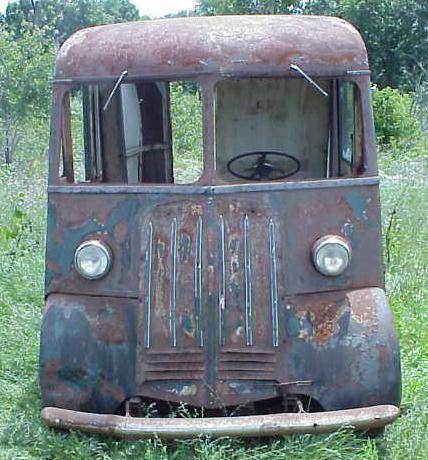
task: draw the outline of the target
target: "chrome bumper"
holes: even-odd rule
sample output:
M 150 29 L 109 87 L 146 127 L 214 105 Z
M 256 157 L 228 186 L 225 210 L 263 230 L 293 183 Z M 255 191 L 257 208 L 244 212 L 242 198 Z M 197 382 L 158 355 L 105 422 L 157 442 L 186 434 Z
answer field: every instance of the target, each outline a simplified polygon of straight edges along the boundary
M 133 439 L 157 437 L 167 439 L 184 439 L 207 435 L 212 437 L 235 436 L 243 437 L 274 436 L 295 433 L 322 433 L 331 432 L 343 427 L 351 427 L 357 430 L 365 430 L 379 428 L 393 422 L 399 416 L 400 410 L 394 405 L 380 405 L 376 406 L 336 411 L 313 413 L 280 413 L 276 414 L 232 417 L 200 418 L 137 418 L 114 415 L 88 413 L 50 407 L 44 408 L 41 413 L 42 419 L 48 426 L 61 429 L 78 429 L 90 432 L 121 438 Z

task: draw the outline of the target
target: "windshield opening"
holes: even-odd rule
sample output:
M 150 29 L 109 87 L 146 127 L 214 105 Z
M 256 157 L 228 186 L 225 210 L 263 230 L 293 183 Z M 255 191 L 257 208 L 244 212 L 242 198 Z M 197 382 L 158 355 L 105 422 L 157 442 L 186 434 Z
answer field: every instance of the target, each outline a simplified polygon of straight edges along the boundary
M 196 83 L 189 81 L 170 82 L 160 81 L 139 81 L 135 82 L 123 82 L 115 88 L 114 84 L 97 84 L 85 85 L 72 89 L 63 97 L 61 115 L 61 151 L 59 176 L 62 183 L 109 183 L 142 184 L 146 183 L 167 184 L 185 184 L 197 182 L 203 171 L 202 128 L 202 111 L 201 92 Z
M 203 106 L 200 87 L 194 81 L 133 81 L 93 84 L 70 88 L 62 99 L 60 128 L 61 133 L 59 171 L 60 183 L 99 184 L 197 184 L 203 173 L 217 184 L 319 179 L 337 177 L 355 177 L 363 171 L 362 164 L 363 139 L 359 90 L 353 82 L 335 79 L 315 79 L 321 91 L 302 78 L 244 78 L 223 80 L 216 85 L 214 91 L 214 172 L 211 166 L 204 166 L 203 133 L 211 133 L 210 117 L 205 116 L 207 126 L 203 126 Z
M 218 83 L 215 92 L 215 164 L 217 177 L 221 182 L 228 183 L 263 181 L 319 179 L 323 178 L 352 176 L 356 174 L 361 157 L 362 138 L 360 116 L 356 87 L 353 83 L 331 79 L 317 79 L 316 83 L 323 91 L 319 90 L 302 78 L 246 78 L 225 80 Z

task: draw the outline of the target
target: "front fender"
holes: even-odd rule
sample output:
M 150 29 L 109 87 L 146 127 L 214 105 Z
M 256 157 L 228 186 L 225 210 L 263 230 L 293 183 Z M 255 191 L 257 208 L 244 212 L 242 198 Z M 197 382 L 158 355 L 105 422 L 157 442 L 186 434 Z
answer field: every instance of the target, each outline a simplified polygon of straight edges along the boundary
M 137 347 L 137 300 L 53 294 L 48 297 L 44 314 L 40 342 L 40 384 L 42 392 L 43 405 L 82 411 L 95 411 L 101 413 L 114 413 L 123 401 L 134 394 L 135 376 L 135 359 Z
M 375 405 L 390 404 L 398 406 L 401 399 L 401 376 L 398 344 L 392 316 L 384 291 L 378 287 L 349 291 L 343 294 L 338 293 L 337 303 L 323 302 L 323 293 L 306 296 L 285 308 L 285 322 L 288 326 L 285 348 L 281 357 L 283 369 L 288 381 L 307 381 L 312 383 L 308 386 L 299 388 L 293 387 L 286 389 L 291 392 L 302 393 L 315 398 L 325 410 L 338 410 Z M 289 327 L 297 323 L 297 327 Z

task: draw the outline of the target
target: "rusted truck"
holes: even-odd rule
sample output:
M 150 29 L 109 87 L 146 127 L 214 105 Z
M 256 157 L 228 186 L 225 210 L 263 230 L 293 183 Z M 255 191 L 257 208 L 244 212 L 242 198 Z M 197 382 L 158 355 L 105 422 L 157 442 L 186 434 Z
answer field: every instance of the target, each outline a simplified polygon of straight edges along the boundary
M 77 32 L 60 49 L 55 67 L 50 146 L 46 259 L 46 302 L 41 333 L 40 380 L 43 401 L 42 418 L 50 427 L 74 428 L 128 438 L 150 437 L 185 438 L 202 434 L 252 436 L 331 431 L 348 424 L 358 430 L 378 430 L 398 417 L 401 388 L 399 353 L 392 317 L 385 295 L 382 261 L 379 189 L 367 53 L 361 35 L 348 23 L 335 17 L 295 16 L 235 16 L 170 19 L 94 27 Z M 186 96 L 193 95 L 198 109 L 189 127 L 173 119 Z M 183 160 L 176 148 L 191 127 L 199 138 L 194 152 Z M 79 146 L 72 121 L 79 119 L 83 139 Z M 79 151 L 84 151 L 84 172 L 78 175 Z M 184 406 L 193 417 L 172 417 Z M 79 92 L 82 111 L 69 101 Z

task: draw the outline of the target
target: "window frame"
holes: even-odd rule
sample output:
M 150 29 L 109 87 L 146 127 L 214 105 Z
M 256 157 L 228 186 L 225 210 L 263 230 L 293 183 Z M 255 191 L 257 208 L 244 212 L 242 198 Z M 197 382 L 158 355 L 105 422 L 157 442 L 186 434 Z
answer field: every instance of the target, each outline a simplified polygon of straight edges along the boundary
M 51 117 L 51 131 L 49 149 L 49 175 L 48 180 L 50 184 L 91 186 L 89 185 L 101 184 L 107 187 L 111 185 L 132 186 L 192 186 L 206 183 L 210 161 L 206 150 L 204 106 L 206 106 L 207 92 L 202 82 L 195 78 L 182 78 L 178 80 L 155 78 L 129 78 L 121 82 L 131 84 L 164 82 L 169 89 L 169 84 L 174 82 L 191 81 L 197 85 L 201 95 L 201 113 L 202 137 L 201 156 L 202 168 L 200 176 L 196 181 L 189 183 L 159 182 L 141 182 L 134 184 L 128 183 L 126 171 L 126 159 L 124 153 L 123 124 L 119 129 L 122 147 L 118 156 L 122 159 L 123 181 L 105 181 L 103 176 L 105 159 L 102 151 L 102 135 L 99 131 L 101 123 L 98 117 L 94 116 L 90 117 L 83 115 L 84 125 L 83 137 L 85 146 L 85 162 L 86 180 L 78 183 L 74 181 L 72 140 L 71 131 L 71 114 L 68 106 L 68 111 L 64 109 L 69 102 L 71 93 L 75 90 L 81 89 L 83 102 L 83 92 L 90 87 L 98 88 L 100 84 L 116 83 L 111 79 L 97 79 L 74 81 L 63 83 L 54 83 Z M 171 141 L 169 145 L 171 162 L 165 167 L 166 175 L 173 177 L 173 155 L 172 134 L 170 110 L 163 105 L 162 112 L 168 111 L 167 122 Z M 93 140 L 88 133 L 92 131 L 89 124 L 97 126 Z M 64 165 L 66 174 L 61 176 L 59 172 L 60 165 Z M 67 151 L 63 155 L 62 146 L 66 138 Z M 95 106 L 102 110 L 98 99 Z M 120 98 L 120 91 L 116 91 L 115 96 Z M 120 117 L 122 121 L 122 108 L 120 103 Z M 143 149 L 154 145 L 142 145 Z M 164 130 L 164 135 L 168 134 Z M 90 150 L 90 155 L 86 154 Z
M 128 78 L 125 82 L 163 81 L 167 82 L 188 80 L 197 83 L 200 89 L 202 102 L 203 168 L 202 174 L 197 181 L 191 184 L 155 184 L 141 183 L 133 185 L 122 182 L 83 183 L 79 184 L 64 183 L 59 176 L 59 169 L 61 145 L 62 100 L 65 94 L 73 88 L 94 83 L 109 83 L 114 84 L 115 80 L 111 78 L 77 79 L 54 80 L 51 115 L 51 132 L 49 144 L 49 170 L 48 181 L 49 185 L 81 185 L 85 186 L 100 185 L 107 187 L 111 185 L 118 185 L 135 189 L 155 188 L 166 190 L 170 188 L 173 194 L 174 188 L 184 190 L 199 186 L 230 186 L 219 181 L 216 176 L 215 165 L 215 88 L 218 82 L 229 79 L 244 78 L 298 78 L 286 73 L 274 76 L 261 73 L 257 75 L 244 74 L 225 77 L 216 75 L 203 75 L 196 77 L 180 76 L 180 80 L 152 76 L 148 77 Z M 359 165 L 355 165 L 355 174 L 352 178 L 376 176 L 377 172 L 376 150 L 370 88 L 370 79 L 368 75 L 361 75 L 345 76 L 325 76 L 321 78 L 337 81 L 351 81 L 356 85 L 357 93 L 357 100 L 361 121 L 361 160 Z M 336 126 L 332 138 L 332 148 L 338 152 L 338 129 Z M 254 182 L 245 184 L 249 187 L 269 184 L 269 182 Z M 333 175 L 329 177 L 316 179 L 322 181 L 329 178 L 340 180 L 349 178 Z M 332 113 L 337 112 L 337 102 L 332 107 Z M 308 181 L 300 179 L 301 182 Z M 333 156 L 337 158 L 338 154 Z
M 357 177 L 363 169 L 363 162 L 365 155 L 365 143 L 362 100 L 361 95 L 361 91 L 358 85 L 355 81 L 347 79 L 337 79 L 337 96 L 338 114 L 337 125 L 339 141 L 338 144 L 338 164 L 337 177 Z M 352 85 L 353 95 L 353 127 L 352 156 L 351 161 L 344 157 L 343 153 L 345 122 L 343 116 L 344 110 L 341 101 L 341 91 L 348 85 Z
M 338 114 L 337 85 L 340 80 L 353 81 L 358 89 L 358 84 L 353 80 L 331 76 L 315 77 L 318 80 L 331 82 L 329 91 L 330 103 L 329 116 L 331 136 L 330 144 L 332 159 L 329 164 L 327 158 L 329 154 L 327 150 L 326 157 L 325 176 L 312 178 L 293 178 L 293 176 L 272 181 L 243 181 L 238 183 L 250 186 L 253 184 L 267 184 L 287 182 L 323 180 L 331 178 L 340 178 L 338 174 L 330 174 L 329 169 L 336 169 L 333 165 L 338 165 L 339 147 L 340 144 L 338 139 L 339 135 Z M 215 101 L 216 95 L 216 90 L 219 83 L 226 81 L 248 79 L 285 79 L 302 80 L 302 77 L 298 77 L 294 75 L 266 75 L 263 74 L 259 75 L 236 75 L 219 78 L 216 79 L 213 85 L 212 99 Z M 237 184 L 233 182 L 226 182 L 217 175 L 216 168 L 216 132 L 215 112 L 212 119 L 213 141 L 213 161 L 214 165 L 213 172 L 213 184 L 226 186 Z M 317 91 L 314 87 L 312 91 Z

